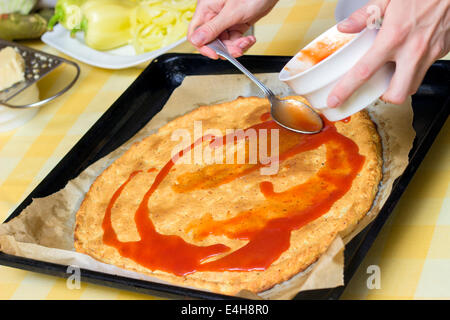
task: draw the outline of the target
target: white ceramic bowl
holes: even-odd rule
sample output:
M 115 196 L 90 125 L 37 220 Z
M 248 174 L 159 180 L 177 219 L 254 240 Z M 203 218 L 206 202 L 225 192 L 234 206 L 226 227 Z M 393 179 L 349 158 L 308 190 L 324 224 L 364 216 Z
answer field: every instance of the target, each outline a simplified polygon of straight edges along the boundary
M 304 62 L 301 51 L 290 60 L 282 70 L 279 75 L 279 79 L 287 84 L 292 88 L 294 92 L 305 97 L 311 104 L 315 108 L 320 110 L 328 120 L 333 121 L 341 120 L 365 108 L 375 102 L 387 89 L 393 74 L 394 68 L 392 64 L 387 64 L 380 69 L 345 102 L 337 108 L 327 108 L 327 99 L 330 92 L 346 72 L 350 70 L 363 55 L 369 50 L 373 43 L 377 34 L 377 29 L 365 29 L 356 35 L 343 34 L 337 30 L 337 26 L 333 26 L 306 46 L 303 50 L 313 48 L 318 42 L 341 41 L 349 41 L 341 47 L 331 55 L 319 62 L 313 65 Z M 349 36 L 353 38 L 349 40 Z

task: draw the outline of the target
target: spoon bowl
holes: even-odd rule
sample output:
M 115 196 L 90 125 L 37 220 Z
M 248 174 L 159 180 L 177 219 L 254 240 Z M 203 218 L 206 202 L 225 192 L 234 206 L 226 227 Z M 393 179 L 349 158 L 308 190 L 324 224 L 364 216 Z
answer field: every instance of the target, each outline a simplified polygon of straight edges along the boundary
M 228 52 L 224 44 L 218 39 L 217 39 L 206 45 L 216 52 L 220 56 L 226 59 L 234 65 L 240 70 L 262 90 L 269 101 L 271 105 L 271 116 L 276 123 L 285 128 L 292 131 L 305 134 L 314 134 L 320 132 L 324 125 L 320 115 L 305 103 L 292 99 L 283 100 L 276 97 L 274 93 L 261 82 L 249 71 L 232 56 Z
M 308 134 L 312 134 L 319 133 L 322 129 L 324 125 L 321 117 L 307 105 L 297 100 L 291 99 L 279 100 L 281 99 L 273 99 L 271 102 L 271 114 L 272 118 L 276 123 L 285 128 L 299 133 Z

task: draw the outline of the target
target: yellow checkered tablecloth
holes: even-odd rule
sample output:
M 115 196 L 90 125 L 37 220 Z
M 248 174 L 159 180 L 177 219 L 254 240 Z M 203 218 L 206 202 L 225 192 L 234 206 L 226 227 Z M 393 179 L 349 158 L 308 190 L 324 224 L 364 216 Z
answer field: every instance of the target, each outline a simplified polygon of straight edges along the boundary
M 409 299 L 450 298 L 450 187 L 450 124 L 448 120 L 424 161 L 354 277 L 344 292 L 343 299 Z M 67 94 L 42 108 L 35 118 L 22 127 L 10 132 L 0 134 L 0 220 L 4 220 L 15 208 L 37 185 L 132 82 L 142 70 L 137 68 L 116 71 L 99 69 L 79 63 L 82 69 L 81 78 Z M 255 31 L 258 41 L 249 54 L 292 55 L 316 36 L 334 24 L 335 0 L 281 0 L 270 14 L 257 23 Z M 66 279 L 0 266 L 0 299 L 146 299 L 159 298 L 85 283 L 78 289 L 67 289 Z M 378 266 L 381 273 L 381 289 L 368 289 L 367 280 L 370 275 L 367 271 L 370 265 Z M 49 83 L 65 76 L 63 72 L 54 72 L 39 89 L 49 91 Z M 38 42 L 32 42 L 32 46 L 54 54 L 58 52 Z

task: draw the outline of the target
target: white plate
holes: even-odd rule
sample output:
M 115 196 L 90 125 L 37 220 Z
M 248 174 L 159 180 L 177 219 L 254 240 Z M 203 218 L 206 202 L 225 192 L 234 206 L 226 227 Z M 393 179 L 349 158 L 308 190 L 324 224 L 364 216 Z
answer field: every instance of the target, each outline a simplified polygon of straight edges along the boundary
M 54 27 L 53 31 L 45 32 L 41 39 L 46 44 L 80 61 L 93 66 L 109 69 L 121 69 L 139 65 L 149 61 L 169 51 L 178 51 L 182 48 L 184 52 L 191 52 L 195 49 L 188 42 L 185 37 L 170 45 L 160 49 L 142 54 L 136 56 L 133 46 L 128 45 L 115 49 L 107 51 L 100 51 L 90 48 L 84 43 L 82 33 L 78 33 L 75 37 L 71 37 L 69 31 L 59 24 Z

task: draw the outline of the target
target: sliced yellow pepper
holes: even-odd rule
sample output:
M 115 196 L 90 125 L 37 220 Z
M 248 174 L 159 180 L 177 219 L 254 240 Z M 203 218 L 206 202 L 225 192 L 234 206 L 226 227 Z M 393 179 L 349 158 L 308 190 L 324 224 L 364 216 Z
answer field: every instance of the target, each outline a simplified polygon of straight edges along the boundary
M 55 24 L 58 23 L 62 24 L 65 28 L 71 31 L 75 29 L 75 30 L 79 30 L 81 22 L 83 17 L 81 7 L 87 0 L 58 0 L 55 6 L 54 14 L 50 20 L 48 24 L 49 30 L 52 30 Z
M 137 5 L 134 1 L 122 0 L 89 0 L 83 4 L 81 8 L 84 16 L 81 25 L 81 29 L 84 33 L 84 39 L 86 44 L 90 47 L 97 50 L 110 50 L 127 44 L 131 42 L 132 38 L 130 17 Z

